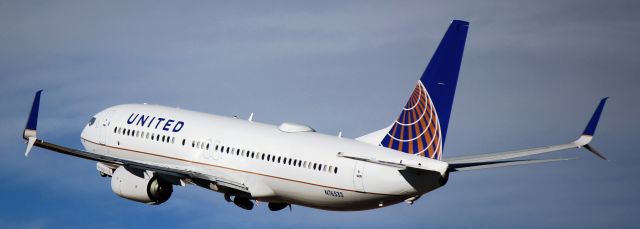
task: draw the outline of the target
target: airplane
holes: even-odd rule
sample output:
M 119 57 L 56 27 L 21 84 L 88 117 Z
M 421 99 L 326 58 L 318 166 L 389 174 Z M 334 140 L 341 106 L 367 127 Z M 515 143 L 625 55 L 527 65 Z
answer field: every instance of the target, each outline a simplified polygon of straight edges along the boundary
M 404 202 L 412 204 L 425 194 L 447 184 L 450 173 L 464 171 L 570 160 L 576 158 L 522 159 L 526 157 L 575 148 L 583 148 L 603 159 L 607 159 L 590 145 L 607 98 L 602 99 L 579 138 L 570 143 L 514 151 L 447 158 L 443 154 L 453 101 L 469 25 L 467 21 L 453 20 L 450 25 L 398 118 L 389 126 L 354 139 L 319 133 L 309 126 L 287 122 L 277 126 L 253 121 L 253 114 L 246 120 L 151 104 L 128 104 L 112 106 L 94 114 L 79 135 L 84 150 L 65 147 L 37 137 L 37 124 L 42 90 L 36 92 L 23 136 L 27 143 L 25 157 L 35 147 L 94 161 L 101 177 L 110 177 L 112 190 L 116 195 L 130 200 L 152 205 L 162 204 L 172 196 L 174 186 L 194 185 L 223 194 L 225 200 L 247 210 L 253 210 L 255 203 L 266 203 L 271 211 L 278 211 L 294 205 L 333 211 L 355 211 L 375 209 Z

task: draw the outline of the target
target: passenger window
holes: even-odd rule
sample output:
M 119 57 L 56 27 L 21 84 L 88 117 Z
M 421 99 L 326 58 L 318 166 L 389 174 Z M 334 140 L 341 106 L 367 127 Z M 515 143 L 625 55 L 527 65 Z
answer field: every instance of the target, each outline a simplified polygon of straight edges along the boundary
M 251 158 L 255 158 L 255 153 L 253 150 L 251 153 Z
M 183 139 L 182 144 L 184 147 L 186 139 Z
M 209 150 L 209 145 L 210 147 L 209 143 L 207 143 L 206 148 L 206 150 Z
M 278 156 L 277 161 L 277 163 L 280 163 L 281 162 L 281 158 L 282 157 Z
M 265 160 L 265 155 L 263 153 L 261 156 L 261 160 Z
M 335 167 L 334 170 L 334 174 L 337 174 L 338 170 L 338 167 Z

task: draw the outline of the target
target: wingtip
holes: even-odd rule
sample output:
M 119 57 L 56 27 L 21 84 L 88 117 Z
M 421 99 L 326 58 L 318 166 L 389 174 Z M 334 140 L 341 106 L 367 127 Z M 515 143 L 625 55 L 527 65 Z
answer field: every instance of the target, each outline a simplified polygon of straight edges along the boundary
M 37 129 L 37 125 L 39 109 L 40 101 L 41 94 L 43 90 L 41 89 L 36 92 L 27 121 L 23 135 L 23 136 L 26 140 L 29 137 L 35 136 L 35 132 Z
M 593 136 L 595 132 L 597 126 L 600 119 L 601 114 L 607 101 L 609 97 L 604 97 L 600 102 L 584 131 L 583 130 L 583 135 L 586 135 Z
M 608 160 L 607 158 L 603 156 L 600 152 L 591 146 L 591 145 L 588 144 L 583 147 L 598 157 L 604 160 Z
M 464 24 L 468 25 L 469 23 L 468 21 L 456 19 L 454 19 L 453 18 L 452 23 L 457 23 Z

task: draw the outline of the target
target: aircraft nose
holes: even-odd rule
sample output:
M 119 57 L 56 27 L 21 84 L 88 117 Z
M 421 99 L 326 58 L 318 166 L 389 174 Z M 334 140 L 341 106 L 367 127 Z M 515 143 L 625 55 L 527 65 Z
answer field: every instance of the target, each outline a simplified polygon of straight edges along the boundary
M 86 139 L 87 130 L 87 126 L 85 126 L 82 130 L 80 136 L 82 139 Z
M 96 118 L 95 116 L 90 119 L 90 120 L 85 126 L 82 131 L 80 136 L 81 136 L 82 139 L 89 139 L 88 136 L 90 134 L 91 130 L 90 130 L 92 126 L 96 124 Z

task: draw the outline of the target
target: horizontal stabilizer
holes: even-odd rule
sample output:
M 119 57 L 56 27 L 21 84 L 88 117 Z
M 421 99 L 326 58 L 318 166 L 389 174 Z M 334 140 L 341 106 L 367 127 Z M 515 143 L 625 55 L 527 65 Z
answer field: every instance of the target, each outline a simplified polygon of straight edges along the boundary
M 413 170 L 433 171 L 438 172 L 444 175 L 444 173 L 446 170 L 446 163 L 439 162 L 436 164 L 431 164 L 428 166 L 418 161 L 406 161 L 408 160 L 398 162 L 394 162 L 385 160 L 381 160 L 374 158 L 360 156 L 354 155 L 348 155 L 342 152 L 340 152 L 335 156 L 340 157 L 370 163 L 385 166 L 394 168 L 398 170 L 408 170 L 415 169 Z

